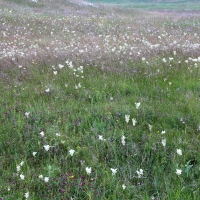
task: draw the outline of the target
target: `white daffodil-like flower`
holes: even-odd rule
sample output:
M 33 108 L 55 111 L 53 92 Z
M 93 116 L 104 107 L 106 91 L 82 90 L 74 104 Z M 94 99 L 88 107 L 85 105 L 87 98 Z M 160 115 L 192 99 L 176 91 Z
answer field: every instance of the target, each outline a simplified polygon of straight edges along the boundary
M 88 175 L 91 174 L 91 167 L 86 167 L 86 172 Z
M 123 190 L 125 190 L 126 186 L 124 183 L 122 186 Z
M 181 149 L 177 149 L 176 151 L 178 155 L 182 155 L 182 150 Z
M 36 156 L 37 152 L 34 152 L 32 153 L 34 157 Z
M 57 71 L 53 71 L 54 75 L 57 75 Z
M 49 182 L 49 177 L 44 177 L 44 181 L 46 182 Z
M 138 176 L 138 178 L 141 178 L 143 174 L 143 170 L 141 168 L 138 172 L 138 169 L 136 172 Z
M 42 137 L 44 137 L 44 132 L 43 131 L 39 133 L 41 136 Z
M 78 85 L 75 85 L 75 89 L 77 89 L 81 88 L 81 83 L 78 83 Z
M 50 93 L 50 89 L 48 88 L 44 91 L 48 93 L 49 91 Z
M 22 174 L 20 174 L 20 177 L 23 181 L 25 178 L 26 177 Z
M 71 149 L 70 148 L 69 153 L 72 157 L 75 152 L 75 150 Z
M 23 161 L 18 165 L 23 166 L 24 165 L 24 161 Z
M 166 139 L 162 139 L 162 141 L 161 142 L 164 147 L 166 146 Z
M 132 121 L 133 126 L 135 126 L 137 122 L 135 118 L 133 118 Z
M 161 134 L 165 134 L 166 133 L 165 129 L 164 131 L 161 131 Z
M 111 168 L 112 174 L 113 175 L 115 175 L 117 173 L 117 169 Z
M 56 136 L 59 137 L 62 135 L 60 133 L 56 133 Z
M 22 166 L 18 165 L 15 167 L 17 168 L 17 172 L 19 172 L 21 168 L 21 167 Z
M 176 173 L 177 175 L 181 175 L 182 171 L 181 169 L 176 169 Z
M 68 66 L 70 69 L 73 69 L 73 65 L 71 61 Z
M 130 119 L 130 115 L 125 115 L 125 119 L 126 123 L 128 123 Z
M 137 109 L 139 109 L 140 105 L 140 102 L 136 103 L 135 102 L 136 108 Z
M 77 69 L 82 72 L 80 73 L 83 73 L 83 66 L 81 66 Z
M 121 138 L 122 145 L 125 145 L 125 138 L 126 138 L 123 134 Z
M 38 178 L 43 179 L 43 175 L 39 175 Z
M 153 126 L 153 125 L 148 124 L 149 130 L 151 133 Z
M 104 139 L 102 135 L 98 135 L 99 140 L 104 141 L 107 139 Z
M 50 147 L 50 145 L 45 145 L 43 146 L 46 151 L 49 151 Z
M 65 66 L 61 64 L 60 64 L 57 66 L 61 69 Z
M 29 192 L 26 192 L 24 195 L 25 198 L 27 199 L 29 196 Z
M 26 119 L 27 117 L 28 119 L 30 112 L 25 112 Z

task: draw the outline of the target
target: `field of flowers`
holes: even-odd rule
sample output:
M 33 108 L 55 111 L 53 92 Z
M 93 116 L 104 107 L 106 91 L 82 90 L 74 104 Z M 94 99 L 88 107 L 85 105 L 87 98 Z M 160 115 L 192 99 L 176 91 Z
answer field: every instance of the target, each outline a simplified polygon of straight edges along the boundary
M 0 0 L 0 166 L 0 200 L 20 200 L 24 199 L 35 200 L 130 200 L 199 200 L 200 192 L 200 102 L 200 11 L 146 11 L 120 7 L 60 0 L 6 0 Z

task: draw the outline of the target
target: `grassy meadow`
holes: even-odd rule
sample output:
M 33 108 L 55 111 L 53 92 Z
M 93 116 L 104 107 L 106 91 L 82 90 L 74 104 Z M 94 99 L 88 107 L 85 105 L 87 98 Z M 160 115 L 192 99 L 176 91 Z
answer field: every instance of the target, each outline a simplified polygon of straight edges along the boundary
M 158 1 L 154 0 L 90 0 L 88 1 L 92 3 L 105 4 L 111 4 L 116 5 L 123 6 L 126 8 L 130 8 L 146 10 L 172 10 L 181 11 L 185 10 L 189 11 L 193 10 L 200 10 L 200 5 L 199 1 L 191 0 L 156 0 Z
M 56 0 L 40 0 L 36 2 L 25 0 L 0 0 L 0 158 L 0 200 L 139 200 L 199 200 L 200 192 L 200 85 L 200 12 L 191 10 L 167 11 L 135 9 L 102 4 L 91 4 L 87 2 Z

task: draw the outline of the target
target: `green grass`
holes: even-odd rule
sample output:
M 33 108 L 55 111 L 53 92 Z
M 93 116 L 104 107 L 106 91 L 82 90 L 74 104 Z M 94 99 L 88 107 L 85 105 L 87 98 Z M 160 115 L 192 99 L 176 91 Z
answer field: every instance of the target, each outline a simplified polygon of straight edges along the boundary
M 158 59 L 156 64 L 149 60 L 149 66 L 141 62 L 129 66 L 129 73 L 119 74 L 107 72 L 91 66 L 85 67 L 83 71 L 84 78 L 76 77 L 66 64 L 63 69 L 58 69 L 58 74 L 54 75 L 50 66 L 39 66 L 35 65 L 28 68 L 24 75 L 20 69 L 15 70 L 15 75 L 8 69 L 5 77 L 1 79 L 1 149 L 1 195 L 6 199 L 21 199 L 26 191 L 30 192 L 31 199 L 49 199 L 54 197 L 58 199 L 74 197 L 80 199 L 150 199 L 151 195 L 159 199 L 198 199 L 199 191 L 199 133 L 197 129 L 199 124 L 199 94 L 200 84 L 198 68 L 193 69 L 192 74 L 187 68 L 187 64 L 180 65 L 176 64 L 180 58 L 176 57 L 170 68 Z M 124 121 L 126 113 L 137 120 L 136 127 Z M 141 178 L 137 178 L 136 170 L 143 169 L 145 173 Z M 51 179 L 46 183 L 37 177 L 41 174 Z M 16 167 L 21 161 L 25 162 L 17 176 Z M 121 139 L 122 134 L 126 137 L 126 145 L 122 146 Z M 91 175 L 87 175 L 85 169 L 88 165 L 92 170 Z M 184 170 L 180 176 L 174 174 L 178 168 Z M 112 176 L 110 168 L 117 168 L 117 174 Z M 52 146 L 48 152 L 44 150 L 43 145 L 48 145 Z M 75 153 L 72 157 L 68 154 L 69 149 L 74 149 Z M 74 85 L 81 82 L 81 88 L 74 90 Z M 161 142 L 164 137 L 167 142 L 166 147 L 162 146 Z M 179 156 L 175 149 L 182 149 L 183 155 Z M 98 139 L 98 135 L 102 135 L 107 140 L 103 141 Z M 21 85 L 16 85 L 20 76 L 23 80 Z M 25 180 L 20 180 L 19 174 L 25 174 Z M 141 102 L 140 108 L 136 110 L 135 103 Z M 45 132 L 45 137 L 39 136 L 41 131 Z M 153 126 L 152 131 L 148 129 L 148 124 Z M 46 87 L 50 87 L 50 92 L 45 92 Z M 25 117 L 25 112 L 30 112 L 29 117 Z M 126 184 L 126 189 L 122 190 L 122 184 Z M 162 130 L 166 131 L 165 135 L 160 134 Z M 60 133 L 60 137 L 56 137 L 56 133 Z M 64 87 L 67 81 L 69 87 Z M 36 157 L 31 154 L 37 152 Z
M 151 10 L 200 10 L 200 6 L 198 2 L 196 1 L 186 1 L 168 2 L 154 2 L 150 0 L 151 1 L 141 1 L 126 1 L 108 0 L 90 0 L 90 2 L 95 3 L 102 3 L 118 5 L 123 6 L 130 8 L 140 9 Z

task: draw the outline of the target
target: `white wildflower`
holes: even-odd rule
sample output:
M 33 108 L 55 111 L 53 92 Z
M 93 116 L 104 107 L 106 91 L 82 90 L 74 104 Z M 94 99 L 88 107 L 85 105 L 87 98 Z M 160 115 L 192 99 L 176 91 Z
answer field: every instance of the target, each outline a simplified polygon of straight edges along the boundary
M 25 112 L 26 119 L 27 117 L 28 119 L 30 112 Z
M 75 150 L 71 149 L 70 148 L 69 153 L 72 157 L 75 152 Z
M 86 167 L 86 172 L 88 175 L 91 174 L 91 167 Z
M 49 151 L 50 147 L 50 145 L 45 145 L 43 146 L 46 151 Z
M 143 174 L 143 170 L 141 168 L 138 172 L 138 169 L 136 172 L 138 176 L 138 178 L 141 178 Z
M 176 169 L 176 173 L 177 175 L 181 175 L 182 171 L 181 169 Z
M 166 139 L 162 139 L 162 141 L 161 142 L 164 147 L 166 146 Z
M 39 133 L 41 136 L 42 137 L 44 137 L 44 132 L 43 131 Z
M 104 141 L 107 139 L 104 139 L 102 135 L 98 135 L 99 140 Z
M 54 75 L 57 75 L 57 71 L 53 71 Z
M 59 137 L 62 135 L 60 133 L 56 133 L 56 136 Z
M 142 61 L 145 61 L 147 59 L 144 57 L 142 57 Z
M 20 177 L 23 181 L 25 178 L 26 177 L 22 174 L 20 174 Z
M 137 109 L 139 109 L 140 105 L 140 102 L 136 103 L 135 102 L 136 108 Z
M 37 152 L 34 152 L 32 153 L 34 157 L 36 156 Z
M 29 192 L 26 192 L 24 195 L 25 198 L 27 199 L 29 196 Z
M 148 125 L 150 133 L 152 130 L 152 128 L 153 126 L 149 124 Z
M 133 126 L 135 126 L 137 122 L 135 118 L 133 118 L 132 121 Z
M 61 64 L 60 64 L 57 66 L 61 69 L 65 66 Z
M 176 151 L 178 155 L 182 155 L 182 150 L 181 149 L 177 149 Z
M 126 138 L 123 134 L 121 138 L 122 145 L 125 145 L 125 138 Z
M 49 91 L 50 93 L 50 89 L 48 88 L 44 91 L 48 93 Z
M 39 175 L 38 178 L 43 179 L 43 175 Z
M 165 134 L 167 132 L 165 130 L 161 132 L 161 134 Z
M 46 182 L 49 182 L 49 177 L 44 177 L 44 181 Z
M 17 168 L 17 172 L 19 172 L 21 168 L 21 167 L 22 166 L 18 165 L 15 167 Z
M 125 119 L 126 123 L 128 123 L 130 119 L 130 115 L 125 115 Z
M 122 186 L 123 190 L 125 190 L 126 186 L 124 183 Z
M 111 168 L 112 174 L 113 175 L 115 175 L 117 173 L 117 169 Z

